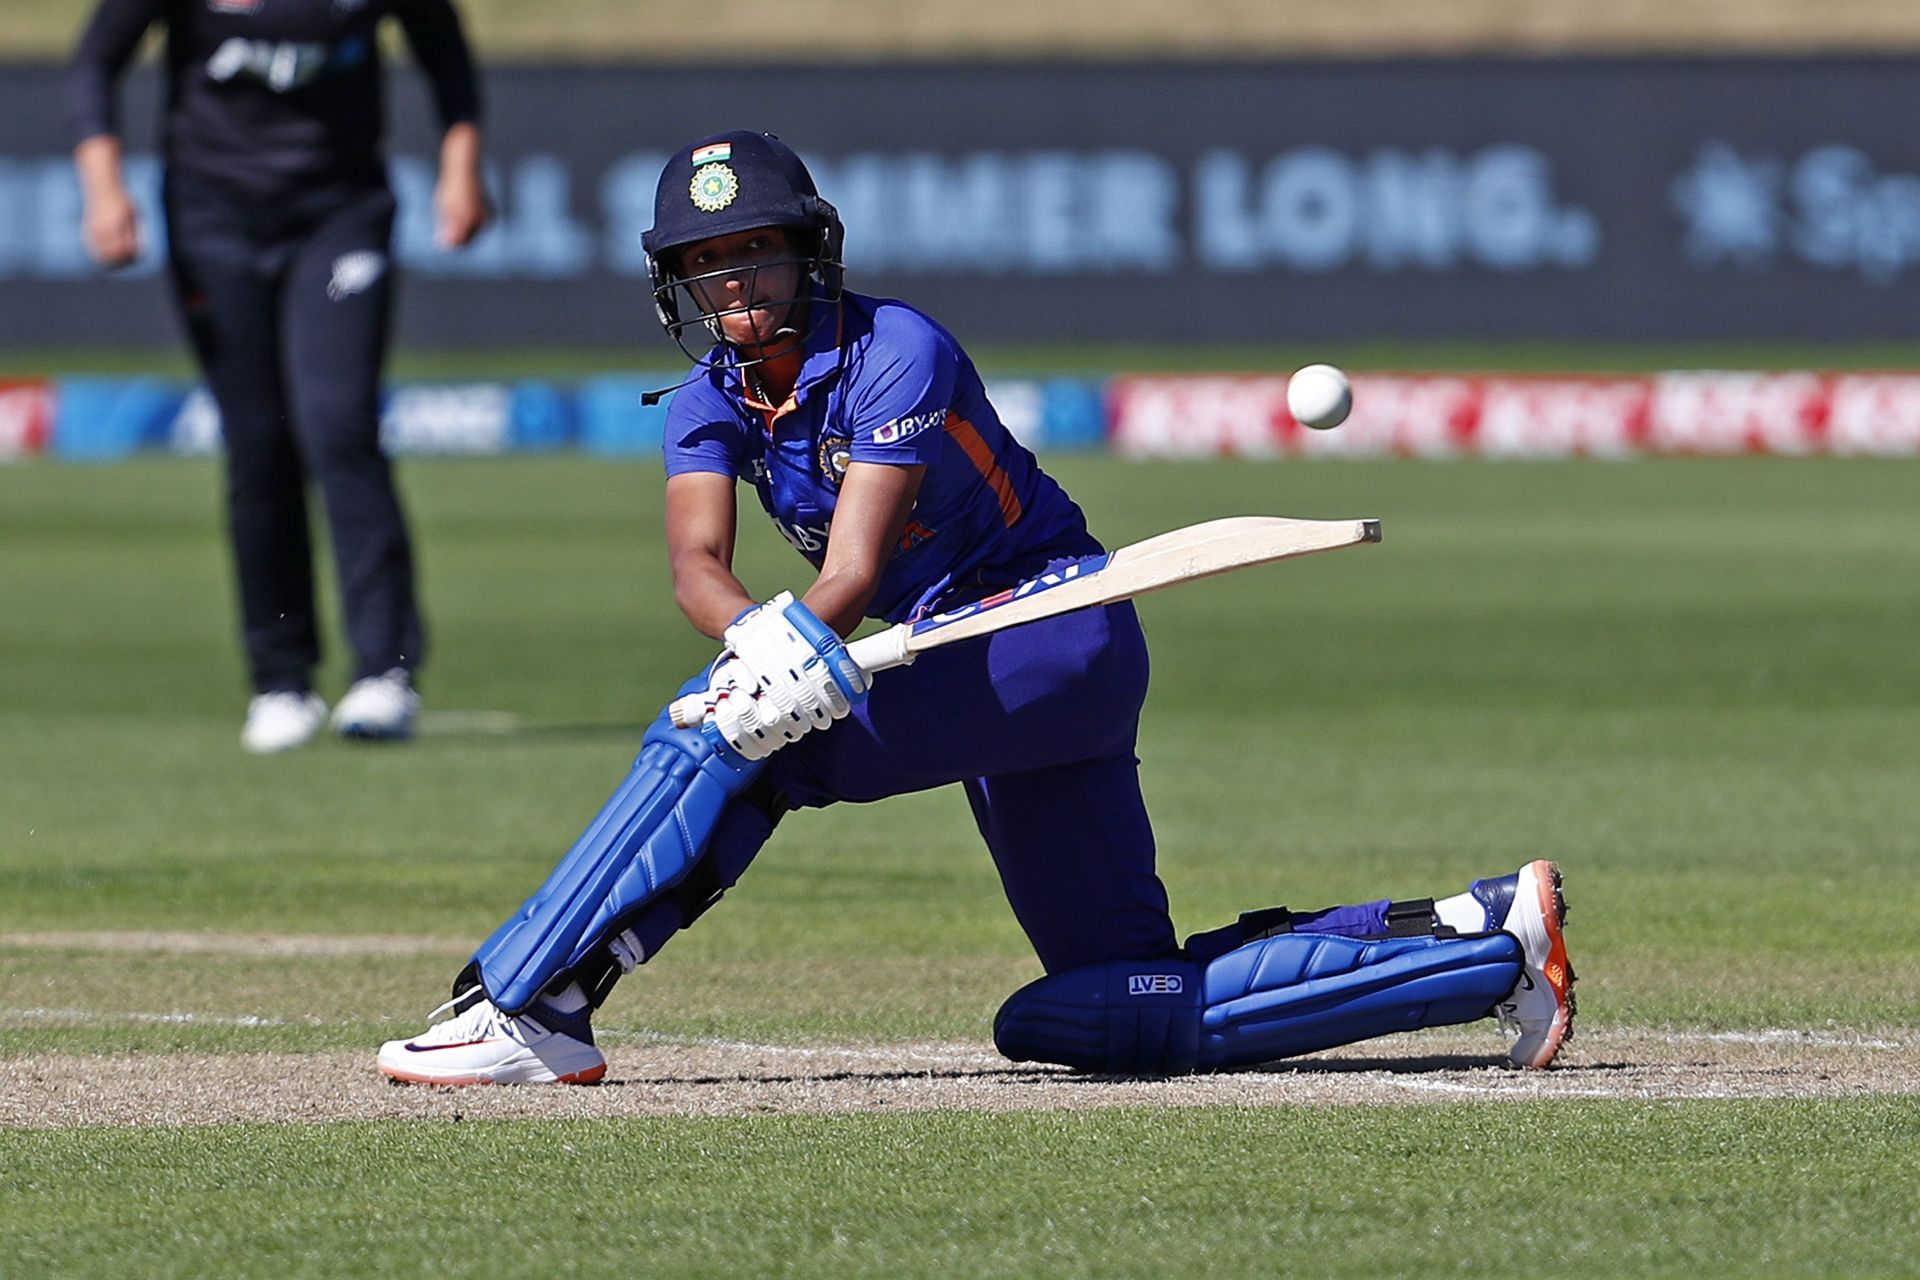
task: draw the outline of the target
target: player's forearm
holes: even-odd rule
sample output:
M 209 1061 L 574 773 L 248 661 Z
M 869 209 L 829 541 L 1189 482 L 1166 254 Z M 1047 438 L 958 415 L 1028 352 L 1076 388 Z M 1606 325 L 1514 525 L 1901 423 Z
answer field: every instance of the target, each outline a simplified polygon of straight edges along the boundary
M 118 137 L 109 133 L 100 133 L 84 139 L 74 147 L 73 158 L 84 201 L 90 205 L 98 204 L 102 199 L 125 197 L 121 143 Z
M 439 178 L 443 182 L 453 179 L 467 179 L 479 183 L 482 150 L 480 129 L 477 124 L 467 121 L 451 124 L 443 134 L 439 159 Z
M 743 611 L 758 603 L 724 564 L 714 557 L 702 555 L 676 559 L 673 568 L 675 602 L 689 622 L 702 634 L 716 640 L 721 640 L 727 627 Z
M 829 564 L 801 600 L 815 615 L 842 637 L 849 635 L 862 621 L 879 585 L 879 572 L 862 566 L 839 567 Z

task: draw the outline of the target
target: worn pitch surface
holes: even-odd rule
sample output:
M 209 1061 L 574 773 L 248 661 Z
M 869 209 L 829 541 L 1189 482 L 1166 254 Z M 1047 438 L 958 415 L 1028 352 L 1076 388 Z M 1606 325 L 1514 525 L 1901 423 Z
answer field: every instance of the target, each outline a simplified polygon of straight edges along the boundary
M 1413 1102 L 1857 1097 L 1870 1094 L 1920 1094 L 1920 1040 L 1904 1033 L 1877 1038 L 1789 1031 L 1730 1033 L 1597 1029 L 1582 1032 L 1552 1071 L 1518 1072 L 1499 1066 L 1492 1030 L 1482 1027 L 1385 1040 L 1297 1060 L 1281 1068 L 1170 1080 L 1117 1079 L 1007 1063 L 986 1044 L 942 1043 L 790 1046 L 672 1040 L 631 1033 L 608 1037 L 610 1073 L 600 1086 L 441 1089 L 392 1085 L 374 1071 L 371 1048 L 366 1053 L 76 1056 L 36 1055 L 0 1059 L 0 1125 L 46 1128 L 423 1118 L 535 1118 L 837 1114 L 932 1110 L 1004 1111 L 1077 1110 L 1126 1105 L 1178 1106 L 1363 1105 Z

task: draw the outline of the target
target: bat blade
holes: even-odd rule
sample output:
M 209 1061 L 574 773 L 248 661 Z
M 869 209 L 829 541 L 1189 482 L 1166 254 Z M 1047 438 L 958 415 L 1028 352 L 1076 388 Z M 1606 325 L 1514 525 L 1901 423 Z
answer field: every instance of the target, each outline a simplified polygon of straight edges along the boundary
M 1107 604 L 1242 568 L 1380 540 L 1381 528 L 1378 519 L 1324 521 L 1255 516 L 1225 518 L 1175 530 L 1049 574 L 1043 574 L 1000 593 L 913 623 L 903 624 L 849 645 L 850 654 L 865 670 L 876 671 L 907 662 L 926 650 L 1070 611 Z

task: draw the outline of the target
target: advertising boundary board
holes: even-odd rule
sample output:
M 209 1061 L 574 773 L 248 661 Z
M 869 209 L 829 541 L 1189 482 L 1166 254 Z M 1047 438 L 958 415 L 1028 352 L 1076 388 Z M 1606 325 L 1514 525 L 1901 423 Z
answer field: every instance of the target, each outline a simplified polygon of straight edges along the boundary
M 1645 376 L 1585 376 L 1361 373 L 1353 377 L 1354 413 L 1337 430 L 1313 431 L 1292 420 L 1286 408 L 1286 377 L 1269 375 L 1126 375 L 1109 379 L 991 380 L 988 389 L 1014 436 L 1038 452 L 1108 448 L 1133 459 L 1626 459 L 1647 456 L 1920 457 L 1920 373 L 1675 371 Z M 384 396 L 381 433 L 387 451 L 403 455 L 484 455 L 575 448 L 597 455 L 658 457 L 667 409 L 642 403 L 639 392 L 659 381 L 646 375 L 610 374 L 567 386 L 538 382 L 402 383 Z M 70 461 L 103 461 L 145 452 L 203 456 L 219 449 L 219 414 L 204 390 L 156 379 L 71 378 L 57 381 L 0 383 L 0 462 L 45 453 Z
M 1907 339 L 1913 330 L 1907 283 L 1920 261 L 1920 98 L 1920 59 L 1503 59 L 1185 64 L 1009 63 L 731 68 L 489 66 L 487 139 L 501 218 L 469 253 L 444 255 L 431 246 L 432 114 L 415 75 L 395 72 L 391 172 L 403 206 L 395 248 L 406 278 L 400 340 L 419 346 L 630 345 L 647 364 L 668 351 L 652 322 L 637 234 L 650 222 L 655 179 L 670 148 L 722 127 L 769 127 L 797 145 L 846 219 L 853 287 L 921 303 L 970 343 L 1198 343 L 1373 339 Z M 0 344 L 173 343 L 158 238 L 134 270 L 106 278 L 84 260 L 55 69 L 0 67 Z M 133 73 L 124 92 L 131 180 L 151 222 L 158 224 L 154 73 Z

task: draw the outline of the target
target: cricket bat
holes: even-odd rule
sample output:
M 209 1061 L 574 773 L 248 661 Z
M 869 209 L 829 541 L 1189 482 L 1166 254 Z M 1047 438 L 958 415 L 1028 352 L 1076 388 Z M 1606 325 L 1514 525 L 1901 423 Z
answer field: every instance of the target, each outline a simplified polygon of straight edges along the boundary
M 868 674 L 907 664 L 928 650 L 1071 611 L 1103 605 L 1242 568 L 1382 540 L 1379 519 L 1311 520 L 1264 516 L 1221 518 L 1176 530 L 1035 577 L 983 599 L 912 622 L 902 623 L 848 644 L 849 655 Z M 675 701 L 670 712 L 676 726 L 698 724 L 706 708 L 698 694 Z

